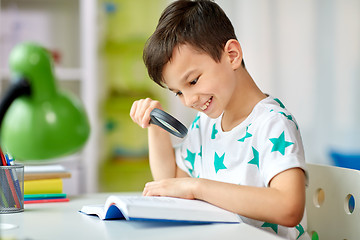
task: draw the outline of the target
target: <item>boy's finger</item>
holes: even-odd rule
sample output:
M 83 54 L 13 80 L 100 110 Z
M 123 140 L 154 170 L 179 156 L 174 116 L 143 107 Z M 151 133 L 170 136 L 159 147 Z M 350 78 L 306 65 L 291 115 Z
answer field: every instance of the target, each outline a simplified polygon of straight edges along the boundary
M 150 124 L 151 117 L 150 116 L 151 111 L 155 108 L 151 106 L 149 107 L 148 107 L 145 111 L 142 121 L 142 126 L 144 127 L 148 127 Z
M 132 106 L 130 110 L 130 116 L 135 123 L 135 119 L 134 119 L 138 103 L 138 101 L 135 101 L 132 105 Z

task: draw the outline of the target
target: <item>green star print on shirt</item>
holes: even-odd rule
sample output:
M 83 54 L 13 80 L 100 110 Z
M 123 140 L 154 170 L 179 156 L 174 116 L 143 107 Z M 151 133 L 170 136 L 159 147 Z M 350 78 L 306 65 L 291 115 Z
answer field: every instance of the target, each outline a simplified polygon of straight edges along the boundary
M 212 130 L 211 139 L 215 139 L 216 135 L 218 132 L 218 130 L 216 128 L 216 124 L 214 124 Z
M 216 173 L 221 169 L 226 169 L 228 168 L 224 165 L 223 161 L 224 163 L 225 152 L 220 158 L 216 152 L 215 151 L 214 161 L 214 165 Z
M 264 224 L 260 227 L 268 227 L 272 228 L 275 233 L 279 232 L 278 231 L 278 225 L 276 224 L 264 222 Z
M 254 158 L 247 163 L 252 164 L 253 164 L 257 166 L 259 169 L 259 152 L 253 147 L 252 146 L 253 154 Z
M 271 152 L 279 151 L 283 156 L 285 153 L 285 148 L 295 143 L 291 142 L 289 142 L 285 141 L 284 130 L 278 138 L 270 138 L 269 140 L 273 143 L 273 147 Z
M 201 116 L 196 116 L 196 117 L 193 122 L 191 128 L 192 130 L 194 127 L 199 128 L 199 126 L 197 122 L 199 121 L 200 117 Z
M 281 108 L 285 108 L 285 106 L 278 98 L 274 98 L 275 101 L 278 102 Z
M 304 229 L 301 224 L 300 224 L 295 227 L 299 232 L 299 234 L 297 238 L 297 239 L 301 237 L 299 236 L 301 236 L 305 233 Z
M 200 152 L 198 154 L 202 159 L 202 146 L 200 146 Z
M 251 122 L 246 128 L 246 132 L 244 137 L 238 140 L 238 141 L 243 142 L 248 138 L 252 137 L 252 134 L 248 132 L 248 129 L 251 124 Z
M 283 112 L 278 112 L 281 114 L 286 117 L 286 118 L 294 123 L 298 131 L 298 126 L 295 121 L 294 121 L 292 116 L 290 114 L 288 115 Z
M 189 162 L 190 162 L 191 166 L 192 166 L 192 170 L 194 170 L 194 166 L 196 154 L 197 153 L 193 153 L 187 149 L 187 157 L 184 159 Z

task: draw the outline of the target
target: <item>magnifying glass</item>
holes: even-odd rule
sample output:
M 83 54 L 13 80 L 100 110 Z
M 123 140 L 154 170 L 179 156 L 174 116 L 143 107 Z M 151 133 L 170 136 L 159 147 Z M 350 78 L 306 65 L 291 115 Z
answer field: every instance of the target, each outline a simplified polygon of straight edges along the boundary
M 157 108 L 156 108 L 151 111 L 150 116 L 151 120 L 150 121 L 151 124 L 154 124 L 162 128 L 172 134 L 178 137 L 183 138 L 186 136 L 188 131 L 186 127 L 180 122 L 172 116 L 169 114 Z

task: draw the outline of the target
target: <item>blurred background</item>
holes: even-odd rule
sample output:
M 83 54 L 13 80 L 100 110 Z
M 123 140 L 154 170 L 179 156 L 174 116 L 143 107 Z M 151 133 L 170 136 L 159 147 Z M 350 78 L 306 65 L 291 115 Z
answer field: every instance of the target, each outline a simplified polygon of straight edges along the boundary
M 15 45 L 24 41 L 36 41 L 51 51 L 54 61 L 59 86 L 76 94 L 85 104 L 92 128 L 91 138 L 82 152 L 54 161 L 64 166 L 73 174 L 67 193 L 73 194 L 93 192 L 141 191 L 145 183 L 152 179 L 147 160 L 147 132 L 133 123 L 128 115 L 132 102 L 138 99 L 148 97 L 161 101 L 165 109 L 188 126 L 196 113 L 183 107 L 173 95 L 159 87 L 148 78 L 142 59 L 143 46 L 155 28 L 161 12 L 170 1 L 164 0 L 0 0 L 0 94 L 4 92 L 9 83 L 10 75 L 7 63 L 9 53 Z M 334 165 L 336 156 L 360 156 L 360 97 L 358 93 L 360 89 L 360 1 L 356 0 L 258 0 L 217 0 L 218 4 L 223 8 L 233 23 L 239 40 L 242 46 L 247 69 L 263 91 L 279 98 L 297 119 L 303 138 L 307 162 Z

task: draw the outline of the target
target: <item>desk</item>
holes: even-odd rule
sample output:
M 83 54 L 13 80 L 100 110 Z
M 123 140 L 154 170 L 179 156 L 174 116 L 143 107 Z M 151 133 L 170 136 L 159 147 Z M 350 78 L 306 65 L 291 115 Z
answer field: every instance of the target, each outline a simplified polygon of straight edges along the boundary
M 25 211 L 21 213 L 7 214 L 0 214 L 1 223 L 12 224 L 18 226 L 15 228 L 1 231 L 1 237 L 12 239 L 25 239 L 29 240 L 54 239 L 124 239 L 135 240 L 138 239 L 156 240 L 189 239 L 258 239 L 275 240 L 280 238 L 272 234 L 243 223 L 239 224 L 199 224 L 195 225 L 187 224 L 145 222 L 143 221 L 133 222 L 121 220 L 115 220 L 103 221 L 96 217 L 83 214 L 78 212 L 83 205 L 104 203 L 106 198 L 111 193 L 87 195 L 76 197 L 70 197 L 70 202 L 60 203 L 29 204 L 25 205 Z

